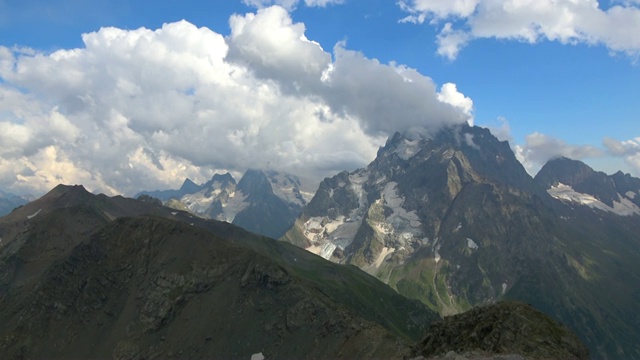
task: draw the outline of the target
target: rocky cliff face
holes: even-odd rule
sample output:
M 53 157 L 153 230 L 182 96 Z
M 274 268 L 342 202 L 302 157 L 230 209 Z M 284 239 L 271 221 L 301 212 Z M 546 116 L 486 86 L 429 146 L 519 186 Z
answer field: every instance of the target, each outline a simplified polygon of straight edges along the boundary
M 414 138 L 398 134 L 391 138 L 368 167 L 350 173 L 344 172 L 323 181 L 315 195 L 283 239 L 336 262 L 355 265 L 375 276 L 406 296 L 420 300 L 444 315 L 457 313 L 473 306 L 506 298 L 518 299 L 529 303 L 567 324 L 589 343 L 593 353 L 600 357 L 640 356 L 640 350 L 627 331 L 638 335 L 638 329 L 621 319 L 611 322 L 620 311 L 631 317 L 640 308 L 640 304 L 632 291 L 625 290 L 631 279 L 640 280 L 640 269 L 630 258 L 640 250 L 637 218 L 613 219 L 613 228 L 603 224 L 602 214 L 585 214 L 566 206 L 548 193 L 546 183 L 532 179 L 517 160 L 506 142 L 500 142 L 485 129 L 465 126 L 445 130 L 429 137 Z M 624 299 L 611 300 L 601 297 L 602 292 L 612 287 L 622 291 Z M 616 275 L 618 271 L 627 273 L 627 281 Z M 584 179 L 577 166 L 575 179 Z M 622 258 L 613 270 L 606 267 Z

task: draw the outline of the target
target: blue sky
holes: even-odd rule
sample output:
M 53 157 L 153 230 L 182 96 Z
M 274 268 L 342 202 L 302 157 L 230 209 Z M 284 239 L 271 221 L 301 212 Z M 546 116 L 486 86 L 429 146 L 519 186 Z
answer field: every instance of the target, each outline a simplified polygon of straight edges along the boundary
M 415 126 L 424 120 L 427 128 L 471 117 L 476 125 L 491 127 L 496 135 L 508 141 L 532 175 L 550 157 L 563 155 L 586 161 L 596 169 L 611 173 L 619 169 L 640 177 L 640 1 L 544 0 L 535 2 L 484 0 L 405 0 L 337 0 L 151 1 L 26 1 L 0 0 L 0 46 L 5 49 L 0 70 L 0 142 L 4 150 L 0 153 L 1 187 L 17 191 L 44 191 L 57 181 L 84 182 L 97 191 L 130 194 L 140 189 L 176 186 L 186 175 L 201 181 L 220 170 L 241 174 L 248 167 L 272 167 L 317 179 L 343 167 L 352 168 L 368 163 L 389 132 Z M 176 74 L 146 83 L 143 50 L 136 46 L 115 45 L 101 28 L 115 27 L 123 40 L 143 26 L 158 36 L 158 29 L 184 19 L 189 26 L 164 30 L 173 40 L 147 35 L 149 43 L 157 42 L 174 54 L 170 61 L 187 66 L 200 48 L 212 45 L 194 36 L 201 27 L 224 40 L 229 50 L 220 57 L 225 66 L 201 70 L 244 74 L 242 78 L 230 77 L 175 85 L 177 79 L 190 78 L 171 67 L 158 69 Z M 215 85 L 231 81 L 281 94 L 274 99 L 253 91 L 247 94 L 249 104 L 261 104 L 258 113 L 223 115 L 230 103 L 224 103 Z M 404 114 L 392 107 L 381 112 L 410 118 L 421 110 L 446 119 L 367 119 L 366 101 L 346 89 L 378 89 L 371 95 L 417 108 Z M 144 113 L 139 106 L 155 107 L 152 99 L 118 97 L 125 83 L 147 94 L 149 89 L 164 89 L 155 96 L 170 110 Z M 386 86 L 383 80 L 402 69 L 417 70 L 413 88 Z M 311 77 L 320 75 L 331 61 L 335 67 L 333 91 L 321 90 Z M 284 39 L 273 30 L 273 23 L 287 30 L 304 28 L 305 43 L 297 44 L 296 36 Z M 192 115 L 221 131 L 193 133 L 203 125 L 188 124 Z M 234 13 L 245 33 L 235 37 L 229 23 Z M 222 144 L 213 150 L 225 153 L 221 158 L 206 152 L 207 140 Z M 450 114 L 435 102 L 441 95 L 459 114 Z M 176 91 L 202 97 L 184 105 L 185 98 L 168 96 Z M 93 34 L 100 39 L 91 50 L 81 34 Z M 316 73 L 293 67 L 318 60 Z M 444 97 L 443 84 L 455 84 L 455 94 Z M 251 49 L 260 49 L 279 63 L 270 63 Z M 112 51 L 132 52 L 108 63 Z M 324 122 L 312 117 L 325 112 L 333 117 Z M 186 110 L 153 122 L 183 105 Z M 114 152 L 113 156 L 93 156 L 95 152 Z M 184 148 L 170 142 L 173 133 Z M 260 48 L 272 38 L 273 48 Z M 347 69 L 362 71 L 353 78 Z M 330 95 L 346 91 L 340 99 Z M 202 154 L 185 146 L 200 147 Z M 246 31 L 253 22 L 256 32 Z M 397 129 L 384 122 L 399 123 Z M 111 98 L 110 104 L 96 97 Z M 312 127 L 316 135 L 304 133 Z

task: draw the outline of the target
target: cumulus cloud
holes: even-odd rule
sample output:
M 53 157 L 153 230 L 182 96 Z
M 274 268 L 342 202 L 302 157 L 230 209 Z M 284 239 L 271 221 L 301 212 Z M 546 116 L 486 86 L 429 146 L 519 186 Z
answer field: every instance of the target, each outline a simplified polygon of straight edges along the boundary
M 456 84 L 452 83 L 446 83 L 442 85 L 440 92 L 437 94 L 437 99 L 442 102 L 449 104 L 461 110 L 464 114 L 468 116 L 469 118 L 468 122 L 473 126 L 473 119 L 472 115 L 473 111 L 473 100 L 458 91 Z
M 640 11 L 640 3 L 635 0 L 619 1 L 607 9 L 603 9 L 597 0 L 541 0 L 537 1 L 499 0 L 454 0 L 450 1 L 428 0 L 399 1 L 400 7 L 410 15 L 400 21 L 419 23 L 427 21 L 434 27 L 440 28 L 440 33 L 437 39 L 439 54 L 454 60 L 463 46 L 474 39 L 485 38 L 507 39 L 534 43 L 542 40 L 557 41 L 563 43 L 603 44 L 613 52 L 625 53 L 636 58 L 640 53 Z
M 229 22 L 232 31 L 230 37 L 230 51 L 228 60 L 236 62 L 251 69 L 258 77 L 278 79 L 281 85 L 295 89 L 310 83 L 319 81 L 322 73 L 328 68 L 332 61 L 331 54 L 325 52 L 319 44 L 308 40 L 305 36 L 305 25 L 301 23 L 293 23 L 289 13 L 281 7 L 275 6 L 259 10 L 257 14 L 233 15 Z
M 513 147 L 517 158 L 524 166 L 530 174 L 535 174 L 548 160 L 562 156 L 576 160 L 583 160 L 589 158 L 596 158 L 604 155 L 602 150 L 590 145 L 571 145 L 562 140 L 537 132 L 535 132 L 526 136 L 524 145 L 516 145 Z
M 185 176 L 202 183 L 221 170 L 241 174 L 249 167 L 270 168 L 316 178 L 367 164 L 390 133 L 418 126 L 432 129 L 469 120 L 473 103 L 456 89 L 455 84 L 445 84 L 440 88 L 429 78 L 408 67 L 394 63 L 383 64 L 339 44 L 329 54 L 317 43 L 306 38 L 304 24 L 294 23 L 285 8 L 274 6 L 243 15 L 234 15 L 230 20 L 231 34 L 226 38 L 208 28 L 199 28 L 185 21 L 167 24 L 156 30 L 105 28 L 82 36 L 84 47 L 45 53 L 27 49 L 0 49 L 0 186 L 13 190 L 43 192 L 60 182 L 85 184 L 90 190 L 130 195 L 142 189 L 155 189 L 179 186 Z M 308 1 L 309 5 L 327 5 L 328 1 Z

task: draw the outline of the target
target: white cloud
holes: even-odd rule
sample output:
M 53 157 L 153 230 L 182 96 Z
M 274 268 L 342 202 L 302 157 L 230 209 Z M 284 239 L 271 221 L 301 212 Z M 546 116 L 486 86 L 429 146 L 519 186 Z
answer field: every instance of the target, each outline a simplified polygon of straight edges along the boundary
M 473 100 L 461 93 L 457 89 L 457 85 L 453 83 L 446 83 L 442 85 L 440 92 L 437 95 L 437 99 L 442 102 L 449 104 L 461 110 L 465 114 L 470 117 L 468 121 L 473 126 L 473 119 L 472 115 L 473 109 Z
M 455 60 L 457 57 L 459 52 L 471 39 L 470 34 L 464 31 L 458 30 L 454 30 L 452 27 L 452 23 L 446 23 L 441 31 L 437 36 L 437 41 L 438 47 L 437 52 L 440 56 L 444 56 L 450 60 Z
M 489 125 L 485 126 L 490 130 L 493 135 L 501 141 L 506 141 L 513 142 L 513 137 L 512 137 L 510 124 L 506 118 L 501 116 L 496 119 L 497 125 Z
M 623 141 L 619 141 L 615 139 L 608 137 L 603 138 L 603 143 L 609 152 L 617 156 L 624 156 L 633 155 L 640 152 L 640 137 L 634 139 Z
M 611 156 L 623 158 L 626 164 L 630 166 L 636 174 L 640 174 L 640 136 L 630 140 L 620 141 L 607 137 L 603 138 L 603 144 Z
M 331 63 L 331 55 L 323 50 L 319 44 L 308 40 L 305 36 L 305 26 L 301 23 L 293 23 L 289 15 L 283 8 L 276 6 L 259 10 L 257 14 L 233 15 L 229 22 L 231 27 L 229 60 L 235 61 L 248 67 L 260 77 L 268 77 L 281 79 L 283 84 L 299 87 L 298 83 L 303 82 L 318 81 L 322 73 Z
M 336 4 L 340 4 L 344 3 L 345 0 L 305 0 L 305 5 L 312 7 L 325 7 L 328 5 Z
M 607 9 L 602 9 L 597 0 L 467 0 L 448 1 L 430 0 L 400 1 L 399 6 L 411 15 L 401 21 L 421 23 L 427 20 L 434 26 L 438 26 L 442 20 L 455 19 L 455 23 L 447 22 L 441 29 L 438 38 L 438 53 L 454 60 L 461 49 L 472 39 L 487 38 L 507 39 L 534 43 L 541 40 L 557 41 L 563 43 L 603 44 L 613 52 L 622 52 L 636 58 L 640 53 L 640 17 L 640 3 L 635 0 L 621 1 Z
M 289 11 L 293 10 L 298 4 L 301 0 L 243 0 L 243 3 L 249 6 L 259 9 L 268 7 L 276 5 L 285 9 Z M 309 7 L 326 7 L 327 5 L 338 4 L 342 4 L 345 0 L 304 0 L 305 5 Z
M 179 186 L 185 176 L 202 183 L 218 171 L 244 172 L 248 167 L 272 168 L 317 178 L 368 164 L 390 133 L 418 126 L 434 128 L 468 120 L 472 102 L 457 91 L 454 84 L 445 84 L 439 93 L 433 81 L 415 70 L 396 64 L 382 64 L 340 44 L 330 54 L 305 37 L 305 24 L 293 23 L 287 11 L 279 6 L 259 10 L 256 14 L 236 15 L 230 19 L 231 34 L 226 38 L 208 28 L 199 28 L 185 21 L 167 24 L 156 30 L 105 28 L 83 35 L 84 47 L 44 53 L 26 49 L 0 49 L 0 186 L 13 190 L 42 192 L 59 182 L 82 183 L 92 190 L 130 195 L 142 189 L 153 189 Z
M 430 16 L 437 18 L 460 17 L 468 17 L 473 14 L 480 0 L 450 0 L 446 1 L 438 0 L 401 0 L 398 3 L 401 8 L 411 14 L 406 18 L 400 21 L 409 22 L 422 23 Z
M 589 158 L 597 158 L 604 155 L 603 151 L 593 146 L 587 145 L 571 145 L 562 140 L 537 132 L 535 132 L 526 136 L 524 145 L 516 145 L 513 147 L 517 158 L 524 166 L 530 174 L 535 174 L 548 160 L 562 156 L 576 160 L 583 160 Z

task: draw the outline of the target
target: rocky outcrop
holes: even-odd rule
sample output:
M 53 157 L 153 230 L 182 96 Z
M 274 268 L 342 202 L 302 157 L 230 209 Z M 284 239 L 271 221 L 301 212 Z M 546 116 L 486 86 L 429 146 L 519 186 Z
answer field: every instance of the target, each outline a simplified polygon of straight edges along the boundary
M 472 356 L 502 355 L 516 354 L 527 358 L 540 359 L 589 359 L 589 352 L 585 345 L 568 329 L 542 313 L 525 304 L 512 302 L 501 302 L 493 305 L 479 307 L 458 315 L 447 317 L 441 322 L 434 324 L 420 343 L 413 350 L 414 356 L 420 355 L 426 357 L 446 355 L 450 352 L 471 355 L 471 351 L 477 353 Z

